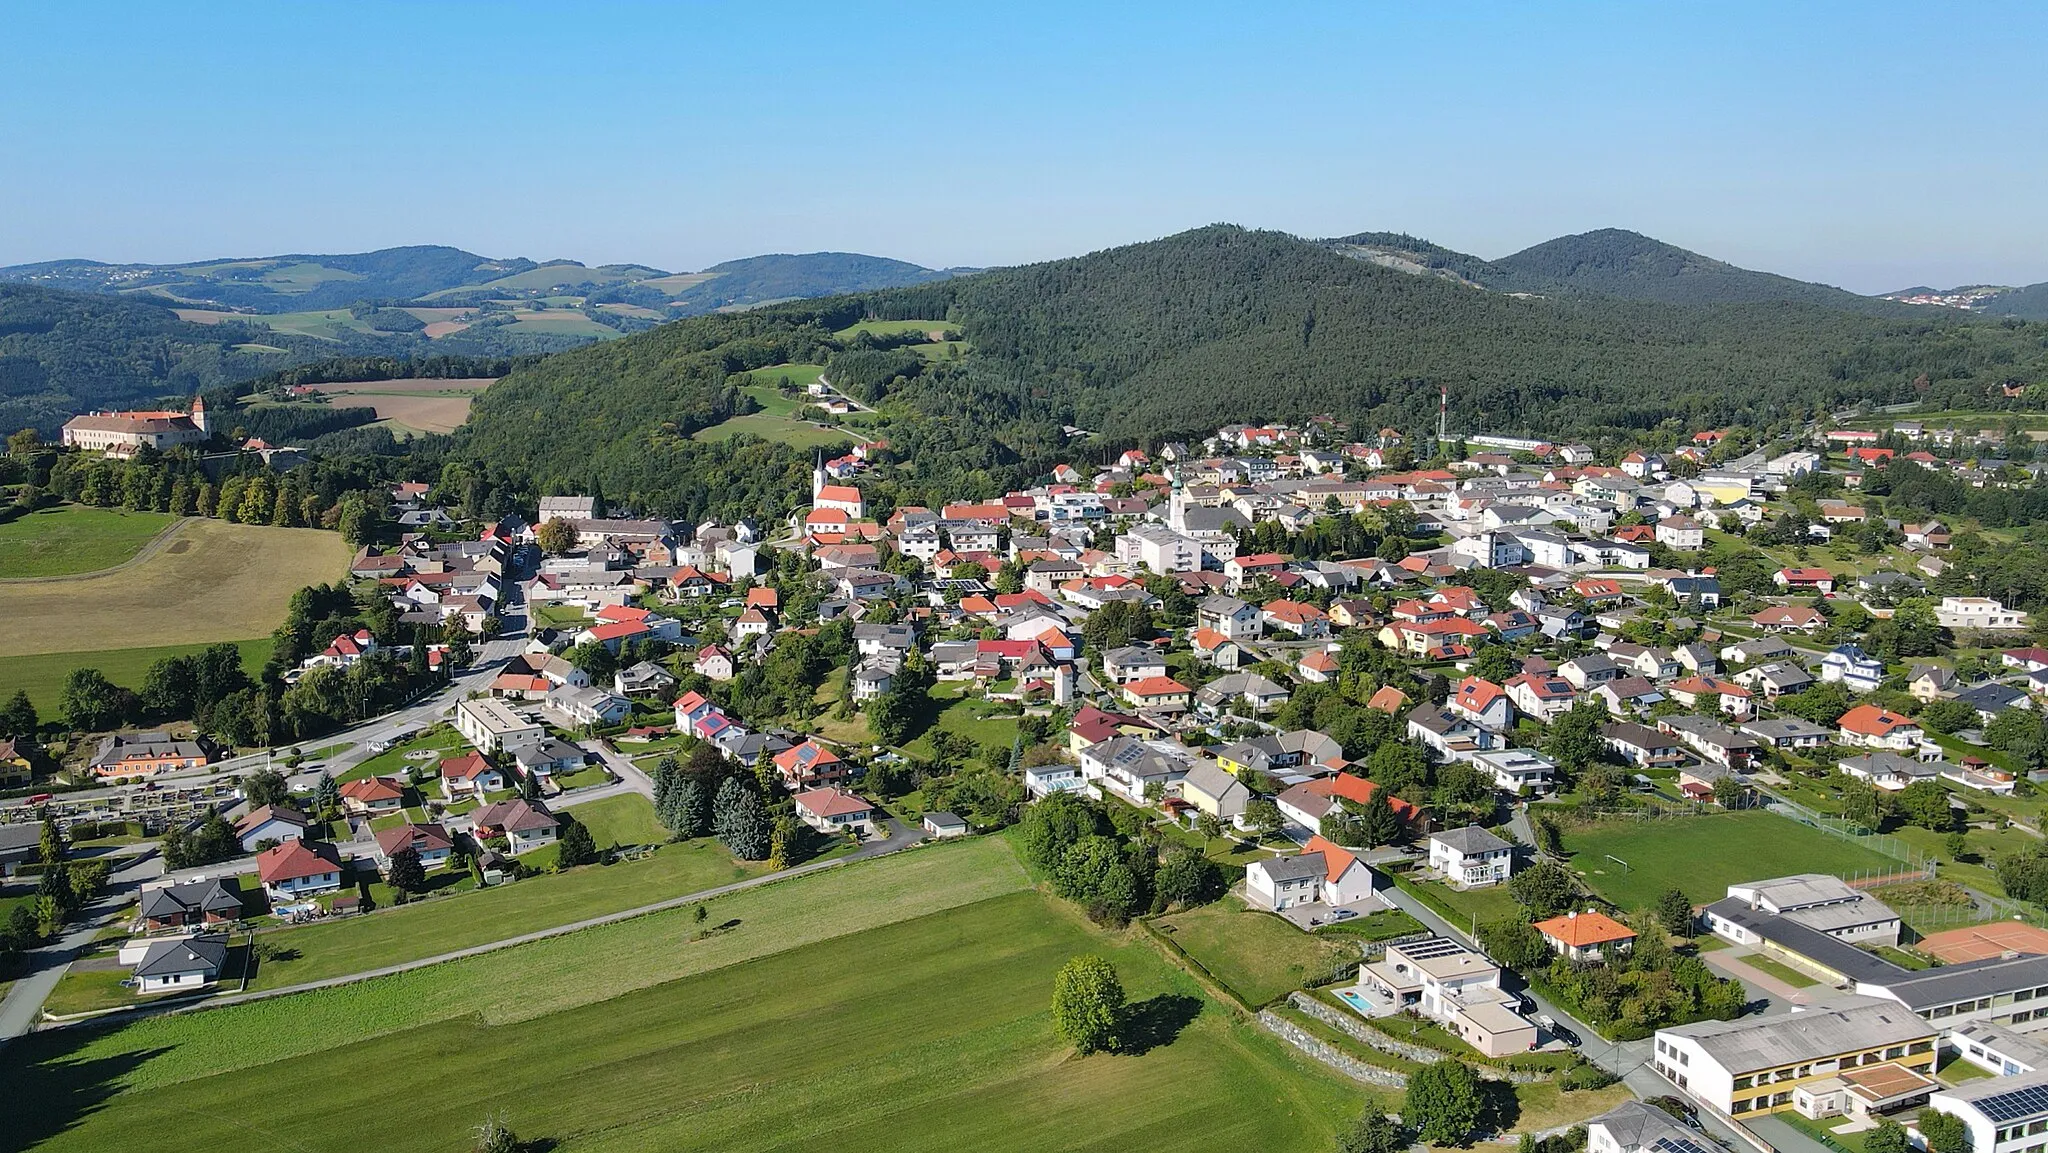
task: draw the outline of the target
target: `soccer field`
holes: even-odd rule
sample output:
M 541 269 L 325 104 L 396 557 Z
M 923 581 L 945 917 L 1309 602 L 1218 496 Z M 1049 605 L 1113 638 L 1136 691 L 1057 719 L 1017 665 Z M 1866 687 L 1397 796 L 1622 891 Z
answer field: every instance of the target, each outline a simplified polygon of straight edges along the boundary
M 259 1128 L 266 1146 L 306 1150 L 437 1151 L 467 1147 L 466 1130 L 490 1114 L 565 1152 L 646 1150 L 1172 1150 L 1203 1148 L 1322 1151 L 1362 1104 L 1358 1088 L 1293 1055 L 1272 1038 L 1222 1010 L 1150 947 L 1103 933 L 1026 883 L 1001 841 L 920 850 L 710 902 L 708 937 L 680 910 L 400 976 L 256 1005 L 154 1020 L 109 1033 L 43 1033 L 16 1042 L 0 1081 L 18 1105 L 9 1127 L 19 1144 L 54 1151 L 107 1149 L 147 1131 L 156 1150 L 240 1147 Z M 1054 972 L 1084 951 L 1109 956 L 1141 1011 L 1143 1053 L 1076 1059 L 1052 1033 L 1049 1006 Z
M 1608 821 L 1592 826 L 1565 827 L 1564 846 L 1573 854 L 1570 863 L 1605 898 L 1627 911 L 1652 905 L 1663 892 L 1678 887 L 1697 905 L 1724 898 L 1729 884 L 1806 872 L 1837 874 L 1905 869 L 1901 862 L 1784 817 L 1760 810 L 1648 821 Z

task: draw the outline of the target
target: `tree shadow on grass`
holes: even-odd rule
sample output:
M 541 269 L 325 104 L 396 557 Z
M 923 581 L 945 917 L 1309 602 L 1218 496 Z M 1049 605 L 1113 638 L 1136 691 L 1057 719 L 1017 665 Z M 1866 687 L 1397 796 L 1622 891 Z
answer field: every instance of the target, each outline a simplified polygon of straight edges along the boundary
M 1156 1047 L 1171 1044 L 1185 1028 L 1197 1018 L 1204 1007 L 1200 998 L 1168 992 L 1128 1006 L 1122 1028 L 1120 1052 L 1129 1055 L 1142 1055 Z
M 27 1150 L 76 1126 L 121 1092 L 124 1079 L 151 1059 L 169 1051 L 166 1047 L 140 1049 L 102 1058 L 76 1059 L 69 1054 L 101 1030 L 71 1028 L 17 1038 L 0 1051 L 0 1097 L 12 1102 L 0 1146 Z
M 1521 1107 L 1513 1085 L 1505 1081 L 1482 1080 L 1478 1085 L 1482 1104 L 1478 1129 L 1485 1133 L 1505 1134 L 1511 1129 L 1520 1119 Z

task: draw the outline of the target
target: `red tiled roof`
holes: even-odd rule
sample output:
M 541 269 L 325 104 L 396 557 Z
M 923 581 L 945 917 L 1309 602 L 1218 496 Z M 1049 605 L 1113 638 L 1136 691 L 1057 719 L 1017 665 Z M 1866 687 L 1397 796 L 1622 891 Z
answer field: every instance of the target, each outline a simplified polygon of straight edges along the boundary
M 341 868 L 340 858 L 333 845 L 320 841 L 290 840 L 264 851 L 257 856 L 258 872 L 261 880 L 267 884 L 339 872 Z

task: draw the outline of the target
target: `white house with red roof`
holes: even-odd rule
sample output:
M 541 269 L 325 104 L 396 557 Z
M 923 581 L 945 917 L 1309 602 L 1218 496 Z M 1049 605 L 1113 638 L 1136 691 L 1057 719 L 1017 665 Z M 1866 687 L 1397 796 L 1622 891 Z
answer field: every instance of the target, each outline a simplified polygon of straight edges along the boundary
M 1122 694 L 1133 707 L 1163 711 L 1183 711 L 1190 706 L 1190 689 L 1171 677 L 1141 677 L 1122 686 Z
M 1522 672 L 1508 679 L 1503 686 L 1516 710 L 1547 724 L 1576 705 L 1578 696 L 1571 683 L 1560 676 Z
M 1713 676 L 1700 675 L 1679 679 L 1666 688 L 1671 698 L 1690 708 L 1719 712 L 1738 718 L 1748 717 L 1753 712 L 1753 692 L 1742 685 Z
M 309 668 L 327 665 L 344 668 L 350 667 L 363 657 L 377 651 L 378 645 L 373 634 L 368 629 L 359 629 L 352 633 L 340 634 L 320 653 L 304 661 L 302 667 Z
M 1275 913 L 1294 907 L 1319 904 L 1336 909 L 1374 900 L 1380 888 L 1373 873 L 1353 852 L 1318 835 L 1310 838 L 1302 853 L 1253 862 L 1246 870 L 1246 894 L 1248 903 Z
M 1261 611 L 1262 620 L 1273 629 L 1309 639 L 1328 637 L 1330 630 L 1329 617 L 1323 610 L 1312 604 L 1290 600 L 1276 600 L 1266 604 Z
M 1889 711 L 1873 704 L 1861 704 L 1844 713 L 1837 722 L 1839 743 L 1846 746 L 1917 753 L 1922 743 L 1923 731 L 1912 719 Z
M 326 842 L 301 839 L 284 842 L 259 854 L 256 859 L 258 875 L 273 901 L 288 901 L 314 894 L 341 889 L 344 868 L 336 847 Z
M 463 756 L 442 760 L 439 773 L 441 789 L 445 798 L 451 801 L 471 798 L 480 799 L 487 793 L 504 789 L 506 785 L 505 775 L 480 753 L 472 752 Z
M 833 834 L 853 831 L 866 835 L 876 831 L 879 821 L 873 805 L 849 790 L 839 787 L 832 786 L 807 790 L 794 797 L 797 814 L 807 825 L 822 833 Z
M 1379 788 L 1372 782 L 1343 771 L 1297 784 L 1281 792 L 1276 798 L 1276 804 L 1284 821 L 1313 833 L 1319 833 L 1322 819 L 1341 805 L 1355 812 L 1367 804 Z M 1390 795 L 1389 803 L 1396 815 L 1411 829 L 1420 832 L 1423 827 L 1423 814 L 1415 805 Z
M 403 807 L 404 785 L 391 778 L 372 776 L 344 782 L 337 787 L 344 809 L 352 813 L 376 816 L 397 811 Z
M 1481 677 L 1467 676 L 1457 684 L 1446 703 L 1447 708 L 1452 712 L 1487 730 L 1498 733 L 1513 727 L 1515 719 L 1515 710 L 1511 699 L 1503 687 Z
M 736 674 L 736 667 L 732 653 L 722 645 L 710 644 L 699 649 L 693 662 L 693 671 L 714 681 L 723 682 L 732 680 Z
M 1826 594 L 1834 591 L 1835 581 L 1832 573 L 1825 569 L 1816 567 L 1783 568 L 1773 575 L 1774 583 L 1790 592 L 1819 593 Z
M 806 740 L 775 755 L 773 762 L 786 788 L 793 793 L 824 786 L 844 785 L 850 778 L 849 767 L 835 752 L 813 739 Z

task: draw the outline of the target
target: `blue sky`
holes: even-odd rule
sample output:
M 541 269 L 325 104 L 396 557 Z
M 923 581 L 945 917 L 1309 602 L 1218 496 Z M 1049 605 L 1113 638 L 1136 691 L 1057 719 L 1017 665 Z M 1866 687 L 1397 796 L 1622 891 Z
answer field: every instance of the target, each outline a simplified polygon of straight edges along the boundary
M 1838 3 L 1169 5 L 399 4 L 100 5 L 71 1 L 9 9 L 0 70 L 0 264 L 66 257 L 161 261 L 440 242 L 495 256 L 641 262 L 681 271 L 764 251 L 856 250 L 938 265 L 1020 264 L 1227 221 L 1315 236 L 1398 229 L 1491 258 L 1569 231 L 1627 227 L 1740 264 L 1875 292 L 1911 283 L 2048 281 L 2048 90 L 2038 82 L 2048 5 Z

